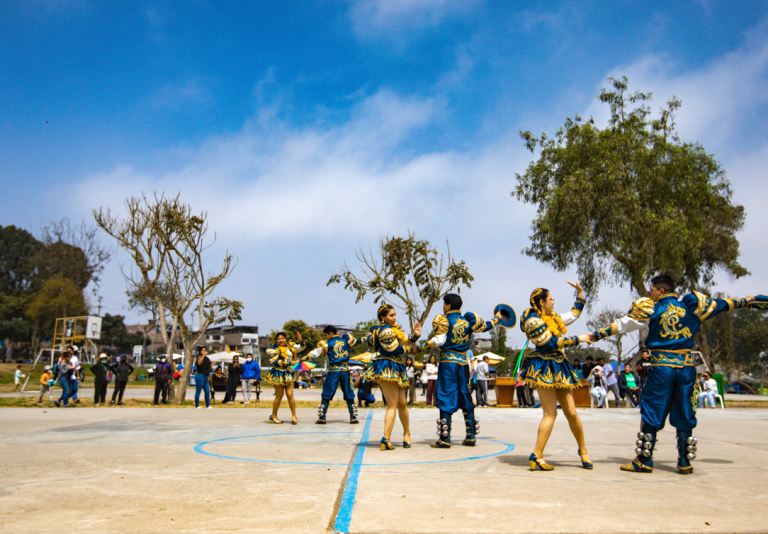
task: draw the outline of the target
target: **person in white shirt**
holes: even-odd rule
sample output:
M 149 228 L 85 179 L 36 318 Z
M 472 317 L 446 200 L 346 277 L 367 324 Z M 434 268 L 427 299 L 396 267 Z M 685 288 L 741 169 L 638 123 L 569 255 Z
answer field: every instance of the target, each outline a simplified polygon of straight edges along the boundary
M 475 366 L 476 382 L 476 395 L 477 405 L 480 407 L 488 407 L 487 396 L 488 388 L 487 383 L 490 373 L 490 368 L 488 363 L 489 359 L 486 355 L 481 362 L 480 360 Z
M 438 367 L 436 356 L 431 354 L 426 365 L 427 379 L 427 405 L 432 406 L 437 406 L 436 393 L 437 389 Z
M 715 397 L 717 393 L 717 383 L 712 377 L 710 373 L 706 372 L 703 374 L 704 380 L 704 390 L 698 396 L 698 406 L 702 409 L 705 405 L 705 400 L 708 400 L 711 408 L 716 408 Z
M 79 362 L 79 357 L 78 359 L 79 349 L 75 345 L 67 347 L 67 353 L 70 354 L 69 366 L 72 371 L 69 381 L 69 398 L 76 403 L 80 402 L 78 398 L 79 380 L 79 374 L 82 368 Z

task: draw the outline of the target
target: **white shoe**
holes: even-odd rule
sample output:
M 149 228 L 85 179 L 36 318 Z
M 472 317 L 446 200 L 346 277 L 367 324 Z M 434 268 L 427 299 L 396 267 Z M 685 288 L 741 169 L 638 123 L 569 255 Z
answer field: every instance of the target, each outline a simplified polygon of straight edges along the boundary
M 213 409 L 212 406 L 208 406 L 207 409 Z
M 197 406 L 196 409 L 201 409 L 201 407 L 199 406 Z

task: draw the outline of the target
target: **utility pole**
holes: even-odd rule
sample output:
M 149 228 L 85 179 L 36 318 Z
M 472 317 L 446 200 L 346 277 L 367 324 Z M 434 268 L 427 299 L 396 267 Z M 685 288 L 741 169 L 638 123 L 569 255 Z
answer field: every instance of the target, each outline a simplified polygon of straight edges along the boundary
M 102 299 L 104 297 L 100 296 L 98 298 L 99 305 L 98 303 L 98 312 L 97 314 L 100 318 L 101 314 L 101 310 L 102 304 L 101 305 Z

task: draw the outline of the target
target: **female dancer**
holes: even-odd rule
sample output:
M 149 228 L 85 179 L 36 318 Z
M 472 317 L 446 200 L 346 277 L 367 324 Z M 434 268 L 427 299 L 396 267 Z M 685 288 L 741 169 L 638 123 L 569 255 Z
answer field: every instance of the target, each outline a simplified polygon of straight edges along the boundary
M 522 375 L 527 384 L 537 389 L 544 413 L 538 432 L 537 442 L 534 451 L 529 458 L 531 470 L 538 468 L 545 471 L 555 469 L 543 460 L 543 452 L 553 427 L 557 414 L 558 401 L 568 421 L 571 430 L 578 444 L 578 452 L 584 469 L 593 469 L 586 449 L 582 424 L 576 410 L 572 391 L 578 384 L 579 380 L 568 360 L 563 349 L 567 347 L 577 346 L 580 342 L 592 343 L 590 335 L 566 336 L 567 331 L 566 326 L 576 321 L 580 316 L 585 304 L 583 289 L 579 284 L 567 282 L 578 291 L 576 302 L 571 311 L 561 316 L 554 311 L 554 299 L 547 289 L 540 288 L 533 291 L 530 298 L 531 307 L 524 312 L 520 321 L 520 327 L 536 347 L 536 352 L 524 363 Z
M 403 448 L 411 448 L 411 439 L 409 427 L 409 416 L 406 402 L 405 389 L 409 383 L 406 373 L 404 360 L 406 351 L 411 352 L 421 334 L 421 326 L 417 321 L 414 327 L 414 334 L 408 338 L 396 322 L 396 312 L 393 306 L 385 304 L 379 308 L 378 313 L 379 324 L 372 326 L 368 333 L 362 340 L 366 341 L 372 350 L 380 353 L 366 372 L 366 378 L 376 382 L 379 386 L 386 401 L 387 406 L 384 435 L 381 441 L 381 450 L 391 450 L 395 448 L 390 441 L 391 434 L 395 423 L 395 414 L 399 412 L 399 417 L 404 429 Z
M 277 417 L 277 413 L 285 390 L 292 416 L 292 425 L 297 425 L 295 402 L 293 392 L 295 379 L 293 368 L 294 363 L 307 359 L 298 355 L 306 348 L 302 343 L 302 334 L 297 333 L 298 344 L 289 347 L 287 336 L 285 332 L 279 332 L 276 337 L 275 344 L 266 350 L 272 367 L 265 377 L 266 381 L 274 385 L 275 391 L 275 399 L 273 403 L 273 412 L 269 419 L 270 424 L 283 424 Z

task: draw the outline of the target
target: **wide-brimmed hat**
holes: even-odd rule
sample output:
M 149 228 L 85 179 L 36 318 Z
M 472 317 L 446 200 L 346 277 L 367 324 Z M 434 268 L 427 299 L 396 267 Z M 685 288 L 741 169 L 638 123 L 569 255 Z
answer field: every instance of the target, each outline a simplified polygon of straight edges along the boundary
M 507 304 L 501 303 L 495 307 L 494 311 L 494 315 L 497 313 L 501 313 L 502 318 L 498 323 L 506 328 L 511 328 L 515 326 L 516 322 L 516 314 L 513 308 Z

